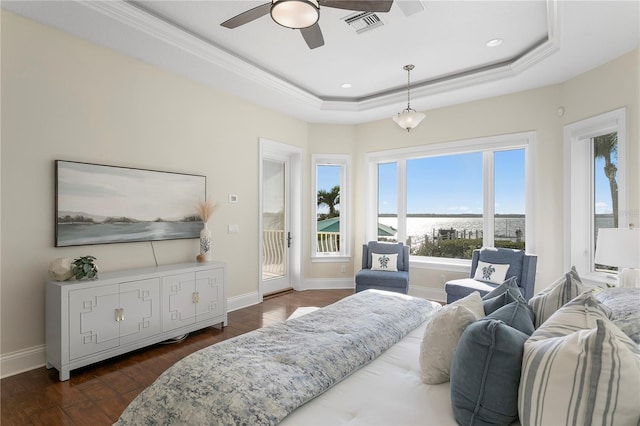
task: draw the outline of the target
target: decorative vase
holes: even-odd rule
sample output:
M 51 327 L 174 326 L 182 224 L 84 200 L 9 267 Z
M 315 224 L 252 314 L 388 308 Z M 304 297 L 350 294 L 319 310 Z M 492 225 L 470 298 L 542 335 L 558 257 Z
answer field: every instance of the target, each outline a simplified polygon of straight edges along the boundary
M 199 259 L 205 262 L 209 262 L 212 260 L 211 233 L 208 228 L 206 222 L 203 228 L 200 233 L 200 254 Z

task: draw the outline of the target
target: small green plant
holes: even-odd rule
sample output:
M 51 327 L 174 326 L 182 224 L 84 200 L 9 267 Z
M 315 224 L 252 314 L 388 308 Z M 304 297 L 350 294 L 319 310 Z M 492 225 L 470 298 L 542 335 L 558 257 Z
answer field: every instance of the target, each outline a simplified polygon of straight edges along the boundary
M 97 259 L 95 257 L 88 255 L 89 256 L 84 256 L 74 259 L 71 268 L 72 272 L 77 280 L 84 279 L 84 278 L 91 279 L 96 279 L 98 274 L 98 266 L 93 262 Z

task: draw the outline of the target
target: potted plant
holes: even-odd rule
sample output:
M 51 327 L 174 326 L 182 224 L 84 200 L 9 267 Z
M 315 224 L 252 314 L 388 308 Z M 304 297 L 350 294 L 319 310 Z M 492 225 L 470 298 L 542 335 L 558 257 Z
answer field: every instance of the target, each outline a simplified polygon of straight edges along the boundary
M 71 268 L 73 274 L 77 280 L 85 279 L 96 279 L 98 274 L 98 266 L 93 262 L 97 259 L 95 257 L 88 255 L 89 256 L 84 256 L 74 259 Z

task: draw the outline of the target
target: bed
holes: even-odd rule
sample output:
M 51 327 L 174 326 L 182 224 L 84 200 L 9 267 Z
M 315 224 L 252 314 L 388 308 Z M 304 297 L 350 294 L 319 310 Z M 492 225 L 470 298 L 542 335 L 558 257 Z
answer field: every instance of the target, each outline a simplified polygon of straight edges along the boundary
M 245 334 L 201 350 L 176 363 L 135 399 L 122 414 L 116 425 L 161 424 L 181 425 L 230 424 L 333 425 L 338 424 L 387 425 L 392 424 L 415 425 L 458 425 L 452 406 L 452 385 L 448 382 L 430 385 L 423 382 L 419 357 L 427 324 L 444 308 L 440 304 L 396 293 L 368 290 L 348 297 L 332 305 L 290 320 Z M 615 300 L 640 300 L 640 289 L 639 291 Z M 636 341 L 632 358 L 640 359 L 640 352 Z M 635 372 L 640 372 L 639 362 L 633 366 Z M 628 325 L 627 313 L 622 320 Z M 606 292 L 599 297 L 606 300 Z

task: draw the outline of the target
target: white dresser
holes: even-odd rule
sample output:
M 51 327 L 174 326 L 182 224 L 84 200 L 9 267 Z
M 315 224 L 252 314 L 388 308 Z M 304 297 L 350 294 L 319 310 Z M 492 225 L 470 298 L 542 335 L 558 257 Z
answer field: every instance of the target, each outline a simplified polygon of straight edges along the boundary
M 98 274 L 98 280 L 68 281 L 64 282 L 50 281 L 46 282 L 46 367 L 58 369 L 61 382 L 69 379 L 71 370 L 216 324 L 227 325 L 227 311 L 225 291 L 226 273 L 225 265 L 218 261 L 204 264 L 188 263 Z

